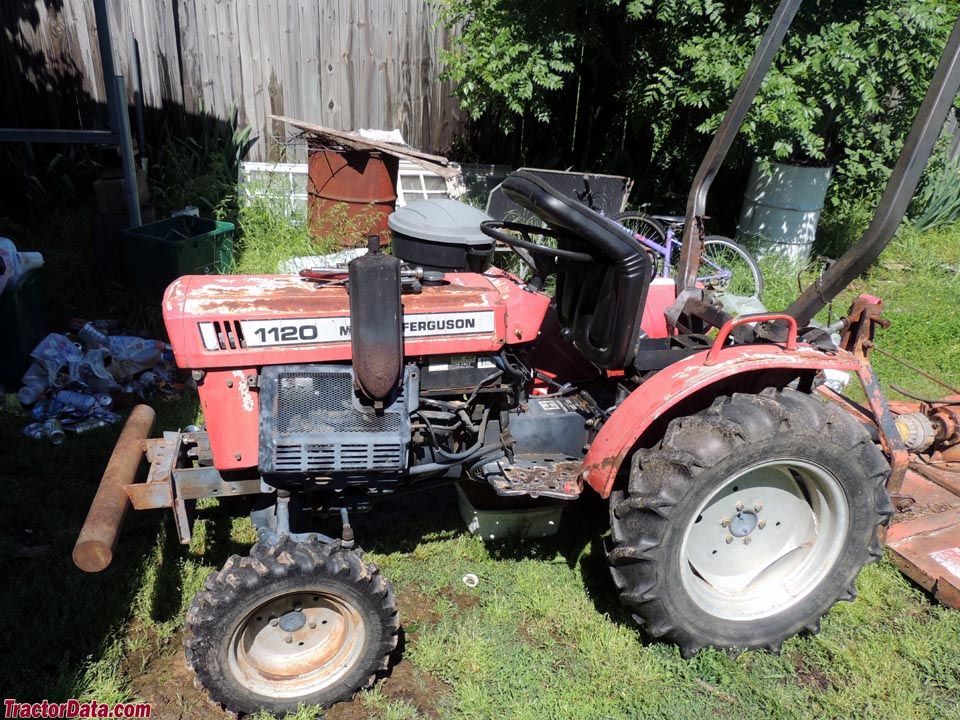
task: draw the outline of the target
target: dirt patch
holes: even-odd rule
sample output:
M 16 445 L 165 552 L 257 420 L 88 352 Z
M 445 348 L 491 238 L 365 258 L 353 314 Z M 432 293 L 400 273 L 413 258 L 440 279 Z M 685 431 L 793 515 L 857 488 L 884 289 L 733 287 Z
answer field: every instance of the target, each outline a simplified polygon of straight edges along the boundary
M 479 595 L 474 593 L 447 588 L 440 591 L 440 595 L 455 605 L 460 611 L 464 612 L 472 608 L 478 604 L 480 599 Z
M 123 671 L 128 676 L 137 697 L 151 704 L 151 718 L 166 720 L 196 719 L 201 720 L 234 720 L 236 716 L 221 709 L 211 701 L 205 693 L 194 686 L 194 674 L 187 668 L 179 634 L 167 640 L 160 640 L 153 631 L 138 626 L 128 633 L 128 637 L 135 642 L 135 649 L 128 653 L 123 664 Z
M 801 685 L 812 688 L 818 692 L 822 692 L 834 687 L 833 683 L 827 675 L 822 670 L 807 663 L 804 658 L 798 656 L 791 659 L 796 671 L 797 678 L 797 682 Z
M 391 669 L 390 675 L 381 682 L 381 689 L 384 696 L 390 700 L 405 702 L 416 709 L 419 714 L 427 718 L 440 718 L 440 713 L 437 707 L 437 700 L 450 692 L 452 688 L 427 673 L 415 672 L 410 662 L 404 658 Z M 367 720 L 369 713 L 365 708 L 361 698 L 352 701 L 337 704 L 326 713 L 325 720 Z
M 416 590 L 409 590 L 398 593 L 399 612 L 401 620 L 405 628 L 422 624 L 434 624 L 440 621 L 442 615 L 435 609 L 437 596 L 426 594 Z M 437 594 L 453 604 L 459 612 L 465 612 L 477 605 L 480 599 L 478 595 L 473 593 L 447 588 L 440 590 Z
M 435 599 L 425 594 L 415 590 L 398 593 L 399 614 L 404 627 L 426 623 L 435 625 L 440 619 L 440 614 L 434 609 Z

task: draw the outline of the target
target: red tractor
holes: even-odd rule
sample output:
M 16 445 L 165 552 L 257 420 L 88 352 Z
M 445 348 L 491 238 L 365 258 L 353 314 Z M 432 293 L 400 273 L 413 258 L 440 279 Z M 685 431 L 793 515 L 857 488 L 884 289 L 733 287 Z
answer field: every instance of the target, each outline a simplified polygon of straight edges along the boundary
M 771 24 L 695 182 L 688 206 L 682 270 L 677 283 L 652 283 L 650 259 L 628 230 L 527 172 L 515 172 L 502 185 L 507 196 L 541 220 L 544 227 L 486 221 L 479 231 L 514 248 L 532 270 L 528 280 L 475 262 L 470 246 L 454 247 L 454 271 L 437 272 L 380 252 L 375 244 L 344 271 L 324 270 L 293 276 L 183 277 L 167 289 L 162 310 L 178 364 L 196 378 L 207 430 L 171 433 L 148 441 L 153 411 L 139 406 L 124 429 L 73 555 L 80 568 L 95 572 L 109 564 L 128 499 L 136 509 L 171 507 L 181 541 L 190 542 L 192 505 L 199 498 L 248 495 L 260 541 L 247 556 L 232 556 L 193 600 L 185 626 L 186 659 L 213 699 L 235 712 L 295 710 L 300 703 L 327 705 L 349 697 L 387 667 L 401 625 L 392 585 L 355 545 L 349 515 L 375 498 L 427 483 L 479 483 L 500 495 L 576 500 L 586 490 L 610 501 L 609 568 L 621 600 L 650 636 L 677 643 L 687 656 L 704 647 L 775 650 L 798 631 L 817 632 L 820 619 L 838 600 L 852 600 L 860 568 L 881 556 L 882 534 L 905 471 L 906 443 L 878 387 L 868 356 L 882 303 L 862 296 L 836 328 L 843 340 L 809 324 L 814 314 L 874 260 L 895 230 L 958 88 L 958 32 L 951 39 L 874 223 L 861 242 L 784 313 L 731 317 L 695 281 L 707 190 L 799 3 L 785 0 Z M 821 384 L 827 369 L 855 373 L 865 389 L 869 407 L 855 406 Z M 338 516 L 339 537 L 322 535 L 308 521 L 319 512 Z M 132 482 L 144 448 L 150 465 L 146 482 Z

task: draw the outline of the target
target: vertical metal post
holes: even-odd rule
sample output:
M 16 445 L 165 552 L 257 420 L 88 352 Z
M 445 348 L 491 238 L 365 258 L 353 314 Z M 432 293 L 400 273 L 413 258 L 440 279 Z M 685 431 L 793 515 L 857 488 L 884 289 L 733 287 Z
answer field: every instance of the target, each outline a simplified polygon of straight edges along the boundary
M 142 224 L 141 218 L 134 152 L 126 100 L 126 92 L 124 78 L 120 75 L 115 75 L 113 79 L 114 94 L 117 99 L 115 106 L 115 117 L 116 127 L 119 137 L 125 182 L 128 197 L 129 213 L 131 227 L 136 227 Z
M 776 10 L 718 130 L 698 170 L 688 197 L 677 292 L 694 287 L 702 249 L 703 232 L 702 223 L 706 210 L 706 199 L 711 184 L 722 164 L 757 93 L 782 43 L 788 29 L 800 5 L 802 0 L 782 0 Z

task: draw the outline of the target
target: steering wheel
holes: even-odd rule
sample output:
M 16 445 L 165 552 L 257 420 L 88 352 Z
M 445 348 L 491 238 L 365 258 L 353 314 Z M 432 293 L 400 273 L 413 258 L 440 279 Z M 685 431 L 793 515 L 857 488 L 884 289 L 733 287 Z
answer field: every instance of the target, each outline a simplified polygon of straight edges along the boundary
M 565 238 L 570 236 L 550 228 L 545 228 L 527 224 L 490 220 L 481 222 L 480 229 L 484 234 L 511 247 L 523 249 L 531 253 L 548 256 L 557 259 L 579 262 L 591 262 L 595 259 L 591 254 L 545 246 L 531 240 L 530 235 L 534 234 L 557 238 Z M 518 238 L 502 230 L 511 230 L 519 233 L 523 239 Z

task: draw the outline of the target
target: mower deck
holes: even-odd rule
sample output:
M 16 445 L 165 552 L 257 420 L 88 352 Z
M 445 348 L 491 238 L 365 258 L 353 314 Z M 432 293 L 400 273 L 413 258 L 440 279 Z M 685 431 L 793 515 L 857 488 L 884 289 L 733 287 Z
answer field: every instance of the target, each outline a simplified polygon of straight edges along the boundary
M 887 532 L 886 545 L 891 549 L 893 561 L 903 573 L 930 593 L 940 602 L 956 609 L 960 609 L 960 462 L 948 462 L 932 465 L 913 455 L 901 492 L 915 501 L 911 507 L 895 516 Z

